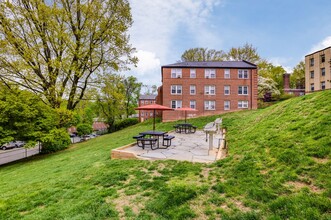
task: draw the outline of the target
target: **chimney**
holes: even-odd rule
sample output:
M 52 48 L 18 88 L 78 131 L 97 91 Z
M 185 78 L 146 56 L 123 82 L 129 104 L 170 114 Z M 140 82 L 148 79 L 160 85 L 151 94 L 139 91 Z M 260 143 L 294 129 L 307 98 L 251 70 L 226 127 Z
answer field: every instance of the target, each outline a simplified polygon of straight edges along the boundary
M 286 90 L 290 89 L 290 74 L 289 73 L 285 73 L 284 75 L 283 73 L 283 82 L 284 90 Z

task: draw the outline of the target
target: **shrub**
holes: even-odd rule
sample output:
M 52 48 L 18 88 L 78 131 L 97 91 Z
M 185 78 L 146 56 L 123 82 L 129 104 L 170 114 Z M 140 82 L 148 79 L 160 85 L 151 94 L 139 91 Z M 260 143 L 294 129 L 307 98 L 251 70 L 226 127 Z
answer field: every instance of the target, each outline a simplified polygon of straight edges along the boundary
M 66 148 L 70 145 L 71 141 L 70 142 L 70 138 L 66 130 L 62 128 L 63 129 L 55 129 L 51 130 L 48 134 L 41 138 L 42 148 L 41 153 L 50 153 L 65 149 Z
M 91 125 L 87 124 L 78 124 L 77 127 L 77 132 L 79 136 L 80 136 L 92 133 L 93 131 L 93 129 Z
M 137 118 L 128 118 L 126 119 L 125 119 L 115 123 L 112 130 L 114 132 L 125 128 L 136 124 L 139 122 Z

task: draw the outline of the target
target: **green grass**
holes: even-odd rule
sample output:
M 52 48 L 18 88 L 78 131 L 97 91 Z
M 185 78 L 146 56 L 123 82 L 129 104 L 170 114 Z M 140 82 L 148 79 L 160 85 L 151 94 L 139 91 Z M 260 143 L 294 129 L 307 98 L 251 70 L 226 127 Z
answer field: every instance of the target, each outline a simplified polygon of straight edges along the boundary
M 224 125 L 227 129 L 227 141 L 229 145 L 229 157 L 211 165 L 174 161 L 112 160 L 110 156 L 110 150 L 133 142 L 132 136 L 153 126 L 151 121 L 136 125 L 115 133 L 99 137 L 84 143 L 72 145 L 69 149 L 50 155 L 37 156 L 23 161 L 0 167 L 0 219 L 221 219 L 331 219 L 331 164 L 330 160 L 331 138 L 331 91 L 325 91 L 287 100 L 261 110 L 236 112 L 222 115 Z M 200 128 L 220 116 L 213 116 L 188 120 Z M 158 130 L 172 130 L 173 123 L 164 123 L 158 122 L 156 126 Z

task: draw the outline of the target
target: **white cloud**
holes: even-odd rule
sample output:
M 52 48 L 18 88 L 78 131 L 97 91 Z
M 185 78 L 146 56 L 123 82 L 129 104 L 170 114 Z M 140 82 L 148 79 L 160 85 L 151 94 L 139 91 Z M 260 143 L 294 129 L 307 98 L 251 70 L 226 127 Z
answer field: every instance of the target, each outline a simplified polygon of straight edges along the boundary
M 290 60 L 285 58 L 279 57 L 273 57 L 269 59 L 269 63 L 270 62 L 275 66 L 282 66 L 285 70 L 288 73 L 292 73 L 293 69 L 292 67 L 287 66 L 287 63 L 291 61 Z
M 315 52 L 319 50 L 321 50 L 327 47 L 330 47 L 331 45 L 331 36 L 329 36 L 327 37 L 317 44 L 313 46 L 310 52 L 311 53 Z
M 157 70 L 158 72 L 160 68 L 160 59 L 156 57 L 156 54 L 152 52 L 140 50 L 139 49 L 135 55 L 137 58 L 138 56 L 139 61 L 136 68 L 132 68 L 140 75 L 144 75 L 145 72 L 153 71 Z

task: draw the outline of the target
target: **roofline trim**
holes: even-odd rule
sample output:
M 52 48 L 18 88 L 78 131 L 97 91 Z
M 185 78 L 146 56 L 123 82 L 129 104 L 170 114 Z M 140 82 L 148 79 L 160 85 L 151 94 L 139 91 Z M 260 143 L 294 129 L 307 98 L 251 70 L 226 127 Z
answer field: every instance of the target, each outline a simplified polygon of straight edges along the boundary
M 318 53 L 325 50 L 330 49 L 331 49 L 331 46 L 330 46 L 328 47 L 327 47 L 323 49 L 317 51 L 309 54 L 307 55 L 305 55 L 305 57 L 310 56 L 316 53 Z

